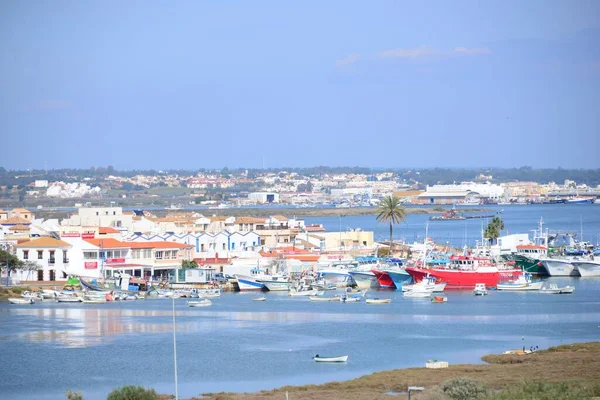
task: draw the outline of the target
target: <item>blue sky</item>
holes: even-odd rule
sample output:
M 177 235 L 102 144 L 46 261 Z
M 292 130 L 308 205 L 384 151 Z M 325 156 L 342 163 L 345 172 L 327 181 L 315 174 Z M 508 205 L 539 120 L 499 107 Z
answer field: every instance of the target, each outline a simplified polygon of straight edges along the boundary
M 0 166 L 11 169 L 109 166 L 121 169 L 147 168 L 296 167 L 321 165 L 379 167 L 506 167 L 529 165 L 535 167 L 600 168 L 600 2 L 596 1 L 273 1 L 6 1 L 0 2 L 0 131 L 2 135 Z

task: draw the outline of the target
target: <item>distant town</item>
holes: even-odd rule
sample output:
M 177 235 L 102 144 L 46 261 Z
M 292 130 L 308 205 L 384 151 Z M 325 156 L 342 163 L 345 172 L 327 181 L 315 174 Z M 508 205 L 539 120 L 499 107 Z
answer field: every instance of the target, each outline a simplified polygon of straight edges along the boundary
M 447 204 L 468 204 L 537 203 L 584 198 L 594 201 L 600 194 L 600 170 L 574 170 L 558 169 L 538 170 L 528 167 L 509 169 L 441 169 L 377 171 L 365 168 L 340 168 L 320 167 L 300 169 L 270 170 L 229 169 L 188 171 L 118 171 L 110 167 L 104 168 L 21 171 L 8 171 L 0 166 L 0 207 L 22 207 L 41 210 L 48 207 L 115 206 L 136 208 L 161 207 L 171 210 L 194 206 L 224 208 L 271 204 L 294 207 L 315 207 L 322 205 L 341 207 L 375 207 L 384 195 L 394 194 L 406 205 Z

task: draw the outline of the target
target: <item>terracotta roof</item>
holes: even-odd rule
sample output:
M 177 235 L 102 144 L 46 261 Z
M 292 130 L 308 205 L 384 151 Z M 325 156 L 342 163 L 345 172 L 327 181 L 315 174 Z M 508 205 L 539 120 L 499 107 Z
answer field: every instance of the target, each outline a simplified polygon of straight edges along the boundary
M 17 245 L 18 248 L 54 248 L 71 247 L 71 245 L 64 241 L 48 237 L 44 237 L 25 242 Z
M 195 247 L 192 245 L 190 245 L 173 242 L 163 241 L 156 241 L 152 242 L 127 242 L 130 248 L 136 249 L 158 248 L 162 249 L 189 248 Z
M 0 210 L 0 214 L 3 214 L 8 212 L 1 209 Z
M 15 225 L 11 227 L 10 226 L 9 230 L 16 231 L 29 231 L 30 229 L 30 227 L 23 225 Z
M 264 219 L 257 218 L 249 216 L 243 216 L 239 217 L 236 217 L 235 222 L 237 224 L 245 224 L 264 223 Z
M 111 227 L 100 227 L 98 231 L 100 235 L 101 234 L 107 234 L 116 233 L 120 233 L 120 231 Z
M 275 215 L 271 216 L 271 218 L 276 219 L 280 221 L 288 221 L 288 218 L 282 215 Z
M 95 246 L 105 248 L 130 248 L 129 243 L 125 243 L 112 238 L 105 238 L 101 239 L 95 238 L 93 239 L 83 239 L 87 242 Z
M 516 248 L 519 249 L 541 249 L 546 250 L 548 249 L 544 246 L 536 245 L 517 245 Z
M 224 221 L 230 217 L 224 216 L 210 216 L 212 217 L 208 217 L 211 221 L 212 222 L 220 221 Z
M 11 217 L 13 218 L 3 219 L 5 220 L 0 220 L 0 224 L 3 225 L 29 225 L 31 221 L 28 221 L 22 218 L 16 217 Z

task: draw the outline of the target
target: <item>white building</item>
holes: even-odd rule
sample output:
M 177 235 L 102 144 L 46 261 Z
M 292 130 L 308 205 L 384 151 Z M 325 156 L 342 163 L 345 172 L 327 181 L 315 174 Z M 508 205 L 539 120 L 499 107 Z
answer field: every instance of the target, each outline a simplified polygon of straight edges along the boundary
M 248 194 L 248 199 L 257 203 L 265 204 L 266 203 L 279 203 L 280 201 L 280 197 L 278 193 L 270 192 L 254 192 Z
M 61 221 L 61 225 L 66 226 L 87 226 L 106 227 L 123 228 L 129 230 L 133 227 L 133 214 L 129 213 L 124 214 L 121 207 L 81 207 L 76 214 L 71 215 L 71 217 Z

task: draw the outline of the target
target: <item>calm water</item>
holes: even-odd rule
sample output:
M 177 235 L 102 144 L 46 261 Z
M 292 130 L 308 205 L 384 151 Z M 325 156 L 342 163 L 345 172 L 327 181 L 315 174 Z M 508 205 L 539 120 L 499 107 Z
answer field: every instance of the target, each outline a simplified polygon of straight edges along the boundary
M 537 346 L 541 348 L 562 343 L 600 340 L 600 278 L 550 278 L 551 282 L 574 285 L 577 289 L 573 295 L 492 292 L 486 297 L 473 297 L 469 291 L 448 292 L 448 304 L 433 304 L 423 299 L 405 299 L 396 291 L 374 292 L 369 296 L 390 297 L 394 300 L 389 305 L 368 305 L 364 303 L 316 303 L 282 294 L 267 293 L 267 302 L 252 302 L 256 294 L 229 293 L 214 301 L 210 308 L 194 309 L 186 306 L 185 300 L 176 300 L 179 395 L 189 396 L 218 391 L 253 391 L 291 384 L 306 384 L 348 379 L 376 371 L 413 366 L 423 366 L 426 360 L 433 358 L 453 363 L 478 362 L 482 355 L 514 348 Z M 14 399 L 62 399 L 68 389 L 82 390 L 86 399 L 104 399 L 110 390 L 123 384 L 137 384 L 152 387 L 163 393 L 173 393 L 172 300 L 146 300 L 98 305 L 79 305 L 59 303 L 39 303 L 32 306 L 0 305 L 0 397 Z M 349 355 L 349 362 L 340 365 L 314 363 L 310 358 L 316 353 L 323 355 Z
M 548 228 L 551 231 L 569 232 L 577 235 L 578 240 L 582 231 L 584 240 L 600 245 L 600 204 L 582 204 L 580 205 L 520 205 L 498 206 L 476 206 L 476 208 L 488 210 L 490 212 L 472 213 L 474 215 L 498 215 L 505 222 L 505 230 L 502 234 L 530 233 L 537 228 L 541 217 L 544 222 L 544 229 Z M 430 214 L 409 214 L 405 223 L 394 225 L 394 239 L 403 238 L 409 243 L 415 241 L 422 241 L 425 234 L 425 223 L 429 222 L 429 231 L 428 235 L 438 243 L 447 243 L 455 247 L 474 246 L 481 237 L 481 233 L 490 219 L 471 219 L 455 221 L 429 221 Z M 322 223 L 328 231 L 346 230 L 360 228 L 367 231 L 374 231 L 374 237 L 376 241 L 389 240 L 389 224 L 383 224 L 377 223 L 375 216 L 346 216 L 341 218 L 337 217 L 305 217 L 306 224 L 313 224 Z

